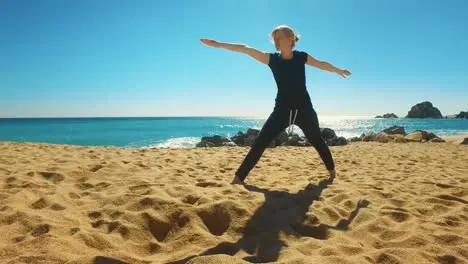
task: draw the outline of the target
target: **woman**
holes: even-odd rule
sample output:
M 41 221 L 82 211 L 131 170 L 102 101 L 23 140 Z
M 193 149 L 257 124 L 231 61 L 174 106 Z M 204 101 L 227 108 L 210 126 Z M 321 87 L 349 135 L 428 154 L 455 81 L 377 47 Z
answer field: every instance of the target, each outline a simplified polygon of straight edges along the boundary
M 276 27 L 270 35 L 274 42 L 276 50 L 281 52 L 269 53 L 260 51 L 242 44 L 234 44 L 218 42 L 213 40 L 205 39 L 200 40 L 205 44 L 214 47 L 222 48 L 233 51 L 247 54 L 270 67 L 277 85 L 278 91 L 275 101 L 275 106 L 273 111 L 263 126 L 259 134 L 245 158 L 235 174 L 232 184 L 244 184 L 244 180 L 260 158 L 266 148 L 273 139 L 282 131 L 295 123 L 299 126 L 309 141 L 318 152 L 328 171 L 332 180 L 336 176 L 335 167 L 331 152 L 321 136 L 317 115 L 313 107 L 308 93 L 306 87 L 305 64 L 324 70 L 336 73 L 344 77 L 352 75 L 349 71 L 340 69 L 335 67 L 329 63 L 317 60 L 305 52 L 294 50 L 295 44 L 298 42 L 299 38 L 290 27 L 284 25 Z

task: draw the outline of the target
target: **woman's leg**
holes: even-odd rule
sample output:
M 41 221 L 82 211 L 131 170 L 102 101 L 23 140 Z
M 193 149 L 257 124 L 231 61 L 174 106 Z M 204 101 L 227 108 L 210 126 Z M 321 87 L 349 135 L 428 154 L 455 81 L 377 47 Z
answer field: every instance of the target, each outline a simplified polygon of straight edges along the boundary
M 235 174 L 236 177 L 234 178 L 233 183 L 239 183 L 243 182 L 249 173 L 254 167 L 260 158 L 266 148 L 276 137 L 276 136 L 288 126 L 288 121 L 287 110 L 275 110 L 271 114 L 263 126 L 258 136 L 255 140 L 251 148 L 240 166 Z
M 326 144 L 321 135 L 320 131 L 318 118 L 316 113 L 312 106 L 300 109 L 298 115 L 297 120 L 297 124 L 301 129 L 306 137 L 319 154 L 327 169 L 330 173 L 330 175 L 334 177 L 335 171 L 335 165 L 329 148 Z

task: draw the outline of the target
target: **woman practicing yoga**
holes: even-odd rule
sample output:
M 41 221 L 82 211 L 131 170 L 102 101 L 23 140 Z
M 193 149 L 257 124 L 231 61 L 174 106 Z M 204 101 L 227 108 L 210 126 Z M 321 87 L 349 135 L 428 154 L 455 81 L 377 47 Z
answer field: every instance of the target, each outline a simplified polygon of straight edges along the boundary
M 335 167 L 331 152 L 321 136 L 317 115 L 312 105 L 311 100 L 306 88 L 305 64 L 324 70 L 336 73 L 344 77 L 352 75 L 348 70 L 343 70 L 335 67 L 329 63 L 317 60 L 306 52 L 294 50 L 295 45 L 299 38 L 290 27 L 283 25 L 277 27 L 272 31 L 271 36 L 274 42 L 276 50 L 281 52 L 269 53 L 260 51 L 242 44 L 234 44 L 219 42 L 208 39 L 200 39 L 205 44 L 214 47 L 222 48 L 233 51 L 247 54 L 270 67 L 277 85 L 278 90 L 273 111 L 263 126 L 259 134 L 245 158 L 235 174 L 232 184 L 243 184 L 246 177 L 253 168 L 260 158 L 267 146 L 275 139 L 277 135 L 288 127 L 296 124 L 301 129 L 308 140 L 318 152 L 328 171 L 332 180 L 335 176 Z

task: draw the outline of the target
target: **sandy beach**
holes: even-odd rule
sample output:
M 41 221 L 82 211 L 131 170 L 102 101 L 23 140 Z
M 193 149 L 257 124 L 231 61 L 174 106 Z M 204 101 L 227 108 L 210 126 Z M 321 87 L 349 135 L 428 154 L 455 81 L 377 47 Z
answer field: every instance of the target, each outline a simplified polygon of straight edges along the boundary
M 332 182 L 328 181 L 327 173 L 315 149 L 308 147 L 281 147 L 267 149 L 243 186 L 229 184 L 235 171 L 248 151 L 248 147 L 195 148 L 187 149 L 142 149 L 25 143 L 0 142 L 0 263 L 269 263 L 468 263 L 468 146 L 449 143 L 390 143 L 362 142 L 331 148 L 337 167 L 337 178 Z

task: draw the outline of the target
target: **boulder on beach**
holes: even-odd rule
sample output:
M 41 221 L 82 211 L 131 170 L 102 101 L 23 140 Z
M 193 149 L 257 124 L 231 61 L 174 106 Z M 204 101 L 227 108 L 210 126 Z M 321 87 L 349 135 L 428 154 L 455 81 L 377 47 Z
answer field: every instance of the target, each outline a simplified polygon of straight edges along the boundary
M 419 103 L 413 106 L 408 113 L 409 114 L 405 117 L 408 118 L 430 118 L 439 119 L 444 117 L 442 115 L 438 108 L 434 107 L 431 102 L 425 101 L 426 102 Z
M 329 128 L 322 128 L 320 129 L 322 138 L 326 141 L 326 140 L 335 138 L 337 137 L 335 131 Z
M 403 134 L 393 134 L 379 133 L 376 138 L 375 140 L 376 142 L 385 143 L 391 142 L 404 143 L 405 143 L 409 141 L 405 139 Z
M 227 143 L 230 143 L 231 141 L 231 140 L 225 137 L 219 135 L 215 135 L 213 136 L 208 136 L 202 137 L 201 142 L 200 142 L 195 146 L 198 147 L 218 147 L 222 146 Z
M 445 141 L 436 135 L 434 133 L 422 130 L 416 130 L 405 136 L 405 139 L 415 142 L 429 142 L 427 141 L 434 142 L 445 142 Z
M 241 131 L 238 132 L 235 136 L 231 137 L 231 139 L 236 145 L 241 146 L 252 146 L 253 142 L 260 132 L 260 130 L 258 129 L 248 128 L 247 132 L 245 133 Z
M 405 131 L 403 126 L 393 126 L 383 130 L 382 132 L 383 132 L 390 135 L 397 134 L 401 134 L 406 135 Z
M 336 138 L 327 139 L 326 142 L 328 146 L 338 146 L 347 145 L 348 143 L 347 139 L 343 137 L 334 137 Z
M 203 137 L 201 141 L 195 147 L 212 147 L 229 146 L 227 147 L 236 146 L 252 146 L 259 134 L 261 130 L 252 128 L 248 128 L 246 133 L 239 131 L 237 134 L 230 138 L 225 137 L 218 135 Z M 278 135 L 267 147 L 272 148 L 279 146 L 311 146 L 311 144 L 306 137 L 293 133 L 290 135 L 285 131 L 281 131 Z M 327 145 L 334 146 L 347 145 L 348 141 L 345 137 L 337 137 L 335 131 L 329 128 L 321 128 L 321 135 Z
M 366 142 L 375 141 L 377 137 L 377 133 L 376 133 L 372 131 L 370 132 L 363 133 L 360 137 L 360 140 Z

